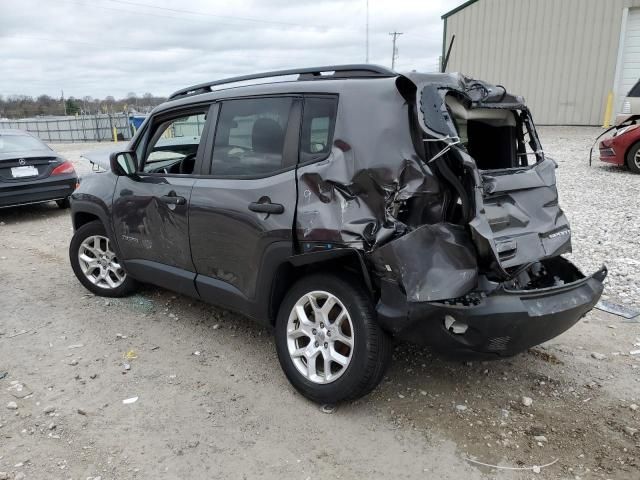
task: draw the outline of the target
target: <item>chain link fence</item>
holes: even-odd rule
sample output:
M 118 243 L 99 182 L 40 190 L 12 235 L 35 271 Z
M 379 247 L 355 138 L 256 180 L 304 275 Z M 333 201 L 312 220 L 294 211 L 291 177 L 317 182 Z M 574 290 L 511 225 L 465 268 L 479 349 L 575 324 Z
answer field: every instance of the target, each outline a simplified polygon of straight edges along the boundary
M 0 129 L 19 129 L 26 130 L 36 135 L 45 142 L 91 142 L 114 141 L 114 132 L 118 140 L 125 141 L 131 139 L 133 130 L 127 114 L 101 114 L 70 116 L 43 117 L 13 120 L 0 120 Z

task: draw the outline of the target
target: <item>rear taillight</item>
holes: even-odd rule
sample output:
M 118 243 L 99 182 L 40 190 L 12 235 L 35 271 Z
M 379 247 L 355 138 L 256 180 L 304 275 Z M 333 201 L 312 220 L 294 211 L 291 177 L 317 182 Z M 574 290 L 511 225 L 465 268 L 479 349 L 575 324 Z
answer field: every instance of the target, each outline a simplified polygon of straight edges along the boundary
M 58 166 L 52 171 L 51 175 L 73 174 L 75 173 L 75 169 L 70 161 L 64 161 L 63 163 Z

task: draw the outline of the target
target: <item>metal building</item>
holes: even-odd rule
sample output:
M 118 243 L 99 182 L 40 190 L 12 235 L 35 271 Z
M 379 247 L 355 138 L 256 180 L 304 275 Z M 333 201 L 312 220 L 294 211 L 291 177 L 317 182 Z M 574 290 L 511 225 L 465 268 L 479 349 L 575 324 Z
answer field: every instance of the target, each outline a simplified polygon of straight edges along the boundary
M 443 59 L 454 34 L 454 41 L 446 71 L 458 71 L 473 77 L 504 85 L 510 91 L 524 96 L 538 124 L 559 125 L 603 125 L 609 93 L 613 93 L 610 120 L 621 110 L 625 95 L 640 77 L 640 0 L 471 0 L 444 14 Z

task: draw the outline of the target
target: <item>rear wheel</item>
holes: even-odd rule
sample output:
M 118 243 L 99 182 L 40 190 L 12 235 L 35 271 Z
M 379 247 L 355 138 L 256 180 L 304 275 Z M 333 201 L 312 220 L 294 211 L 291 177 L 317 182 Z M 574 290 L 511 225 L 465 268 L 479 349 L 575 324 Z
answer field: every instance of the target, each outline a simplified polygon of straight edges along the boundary
M 626 163 L 628 167 L 632 172 L 636 173 L 640 173 L 640 142 L 638 142 L 632 146 L 628 152 L 626 158 Z
M 328 274 L 315 274 L 302 279 L 293 286 L 286 296 L 281 306 L 276 323 L 276 347 L 281 366 L 292 385 L 307 398 L 320 403 L 331 403 L 359 398 L 373 390 L 381 380 L 389 362 L 391 350 L 390 339 L 377 323 L 372 302 L 369 296 L 356 280 L 343 278 Z
M 114 250 L 103 225 L 100 221 L 94 221 L 81 226 L 75 233 L 71 241 L 69 252 L 71 265 L 77 278 L 88 290 L 97 295 L 109 297 L 120 297 L 131 293 L 136 287 L 136 282 L 124 270 Z

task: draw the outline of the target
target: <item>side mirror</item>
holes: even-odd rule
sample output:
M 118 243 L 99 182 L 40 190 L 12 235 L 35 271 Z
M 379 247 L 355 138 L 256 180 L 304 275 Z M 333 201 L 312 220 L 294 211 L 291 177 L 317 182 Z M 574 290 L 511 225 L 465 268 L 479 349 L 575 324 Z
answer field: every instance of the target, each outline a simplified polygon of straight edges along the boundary
M 129 176 L 136 173 L 137 161 L 135 152 L 131 151 L 125 151 L 123 152 L 114 152 L 110 154 L 110 166 L 113 173 L 118 176 Z

